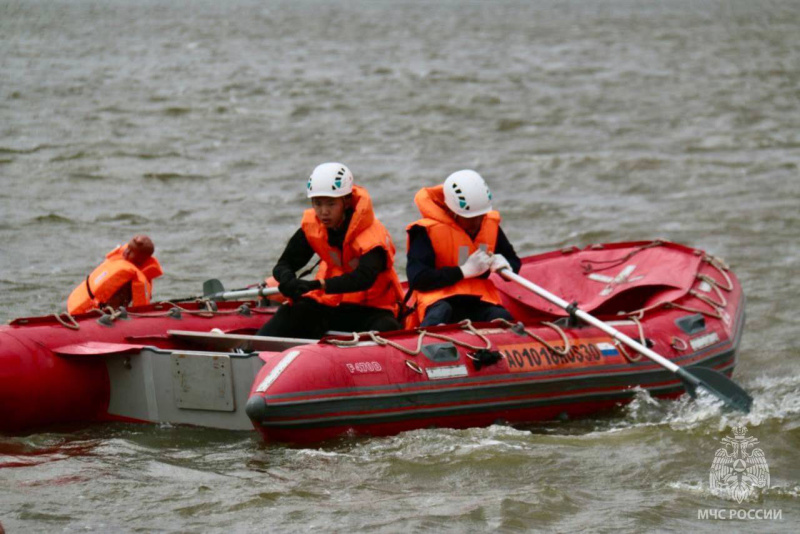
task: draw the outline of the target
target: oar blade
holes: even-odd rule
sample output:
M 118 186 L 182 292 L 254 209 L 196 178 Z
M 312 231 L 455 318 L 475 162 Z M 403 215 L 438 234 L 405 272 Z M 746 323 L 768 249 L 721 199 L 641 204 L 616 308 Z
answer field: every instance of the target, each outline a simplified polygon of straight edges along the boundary
M 216 279 L 208 279 L 203 284 L 203 296 L 208 297 L 220 293 L 224 292 L 224 287 L 220 280 Z
M 749 413 L 753 400 L 751 396 L 740 386 L 720 372 L 710 368 L 700 367 L 693 367 L 691 368 L 681 368 L 679 374 L 686 384 L 691 393 L 695 387 L 701 387 L 724 402 L 726 406 L 745 413 Z

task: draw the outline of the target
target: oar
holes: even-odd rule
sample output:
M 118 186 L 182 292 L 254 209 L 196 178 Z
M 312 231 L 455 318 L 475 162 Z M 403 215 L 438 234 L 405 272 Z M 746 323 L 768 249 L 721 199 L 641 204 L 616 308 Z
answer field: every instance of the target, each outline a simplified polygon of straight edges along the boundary
M 203 284 L 203 295 L 199 296 L 176 299 L 170 299 L 168 302 L 176 303 L 193 301 L 201 299 L 207 299 L 216 301 L 231 300 L 242 298 L 254 298 L 278 294 L 279 292 L 277 287 L 266 287 L 245 289 L 228 291 L 226 292 L 222 283 L 217 279 L 208 279 Z
M 235 300 L 245 298 L 255 298 L 268 296 L 278 294 L 279 292 L 278 287 L 258 287 L 249 289 L 225 291 L 224 287 L 220 281 L 216 279 L 211 279 L 204 282 L 203 287 L 204 293 L 203 298 L 218 301 Z
M 744 389 L 721 373 L 713 369 L 701 367 L 683 368 L 634 340 L 611 326 L 578 308 L 576 303 L 571 304 L 506 268 L 497 272 L 506 280 L 513 281 L 563 309 L 573 316 L 577 316 L 585 322 L 596 327 L 665 368 L 674 373 L 681 379 L 693 398 L 698 387 L 703 389 L 720 399 L 728 406 L 745 413 L 749 412 L 753 399 Z

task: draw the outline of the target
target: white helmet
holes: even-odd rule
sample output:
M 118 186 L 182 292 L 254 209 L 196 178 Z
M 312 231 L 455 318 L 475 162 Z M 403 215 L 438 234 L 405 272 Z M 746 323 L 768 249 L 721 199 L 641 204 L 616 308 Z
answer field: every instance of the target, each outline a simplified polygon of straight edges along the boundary
M 486 214 L 492 210 L 492 195 L 483 178 L 476 172 L 472 170 L 461 170 L 452 174 L 445 180 L 443 188 L 445 202 L 448 208 L 457 215 L 467 218 L 471 218 Z
M 342 197 L 352 193 L 353 183 L 353 176 L 350 170 L 344 164 L 333 162 L 319 164 L 311 174 L 307 184 L 307 198 L 320 197 Z

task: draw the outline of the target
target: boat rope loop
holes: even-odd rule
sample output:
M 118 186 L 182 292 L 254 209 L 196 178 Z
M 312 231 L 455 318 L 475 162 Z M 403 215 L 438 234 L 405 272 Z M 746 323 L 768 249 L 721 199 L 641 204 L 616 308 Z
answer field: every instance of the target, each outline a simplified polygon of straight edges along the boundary
M 477 336 L 485 343 L 485 347 L 481 347 L 470 344 L 442 334 L 428 332 L 423 329 L 420 334 L 425 334 L 432 337 L 453 343 L 454 344 L 472 350 L 491 350 L 492 346 L 491 341 L 486 337 L 475 329 L 469 319 L 465 319 L 457 324 L 462 327 L 462 329 L 471 333 Z
M 557 325 L 551 322 L 543 321 L 540 324 L 547 326 L 555 330 L 561 337 L 564 343 L 562 348 L 556 347 L 552 345 L 547 341 L 538 335 L 524 327 L 521 322 L 515 323 L 503 318 L 493 319 L 492 322 L 502 324 L 516 331 L 520 331 L 539 342 L 551 352 L 564 356 L 568 354 L 572 348 L 569 340 L 564 331 Z
M 730 270 L 730 268 L 726 261 L 722 258 L 708 254 L 709 253 L 704 253 L 703 260 L 709 263 L 713 266 L 719 270 L 724 274 L 725 272 Z
M 118 318 L 127 318 L 128 314 L 122 307 L 119 311 L 115 311 L 112 307 L 107 306 L 102 309 L 96 307 L 86 311 L 85 314 L 91 314 L 95 313 L 100 315 L 99 321 L 103 321 L 108 327 Z M 75 319 L 73 315 L 68 312 L 63 312 L 52 315 L 61 325 L 74 330 L 80 330 L 80 323 Z M 66 317 L 66 321 L 61 317 L 62 315 Z
M 589 260 L 587 259 L 581 260 L 580 264 L 584 272 L 587 273 L 602 271 L 624 264 L 632 257 L 642 251 L 651 248 L 657 247 L 663 245 L 663 240 L 657 239 L 647 244 L 637 247 L 621 258 L 606 260 Z M 605 266 L 597 268 L 593 266 L 596 264 L 602 264 Z
M 706 254 L 703 258 L 703 261 L 707 262 L 721 274 L 725 280 L 725 285 L 707 275 L 697 275 L 699 277 L 713 286 L 718 286 L 729 292 L 733 290 L 733 284 L 728 273 L 730 269 L 726 262 L 721 258 Z
M 80 330 L 80 325 L 75 319 L 69 312 L 63 312 L 59 313 L 53 314 L 53 317 L 63 326 L 70 329 L 75 330 Z M 66 320 L 62 318 L 62 315 L 66 316 Z
M 660 307 L 667 309 L 680 309 L 692 313 L 697 313 L 718 319 L 722 318 L 719 307 L 712 303 L 712 301 L 698 297 L 701 300 L 710 306 L 713 311 L 687 306 L 673 302 L 661 302 L 654 305 L 630 312 L 622 313 L 632 319 L 642 320 L 646 312 L 654 310 Z
M 614 344 L 622 355 L 631 363 L 641 361 L 643 355 L 635 351 L 636 356 L 633 356 L 627 352 L 624 345 L 619 340 L 615 339 Z M 647 346 L 644 331 L 644 329 L 639 317 L 635 315 L 630 318 L 637 326 L 641 345 Z
M 182 307 L 171 301 L 160 301 L 152 305 L 170 305 L 169 309 L 163 312 L 154 312 L 144 313 L 130 312 L 123 308 L 116 310 L 109 306 L 101 308 L 93 308 L 85 312 L 85 314 L 97 313 L 101 316 L 98 320 L 109 326 L 119 318 L 126 319 L 127 317 L 156 318 L 168 316 L 174 316 L 176 311 L 207 318 L 212 318 L 216 316 L 238 314 L 248 316 L 253 313 L 258 314 L 271 314 L 273 311 L 251 308 L 246 304 L 242 304 L 238 309 L 221 311 L 216 308 L 214 303 L 206 299 L 199 299 L 195 302 L 203 305 L 205 309 L 194 310 Z M 53 313 L 54 319 L 64 327 L 74 330 L 80 330 L 80 323 L 68 312 Z M 176 316 L 180 317 L 180 312 Z
M 418 355 L 421 351 L 424 334 L 419 335 L 417 341 L 417 346 L 415 350 L 410 349 L 391 340 L 379 336 L 377 331 L 367 332 L 371 340 L 380 346 L 390 346 L 406 354 L 413 356 Z
M 113 322 L 118 318 L 122 317 L 123 319 L 127 317 L 128 312 L 123 308 L 116 310 L 108 305 L 100 310 L 104 315 L 108 316 L 109 320 Z
M 142 313 L 128 312 L 129 315 L 137 317 L 147 317 L 154 318 L 167 316 L 171 314 L 173 309 L 177 309 L 186 314 L 209 318 L 221 315 L 245 314 L 249 313 L 264 314 L 273 313 L 270 311 L 247 307 L 247 311 L 244 310 L 245 304 L 236 309 L 222 311 L 217 309 L 214 303 L 207 299 L 199 299 L 195 302 L 204 306 L 204 309 L 193 310 L 180 306 L 172 301 L 162 301 L 155 304 L 158 305 L 170 305 L 170 309 L 164 312 L 156 312 Z
M 689 345 L 686 341 L 674 335 L 671 339 L 670 345 L 676 350 L 682 352 L 688 349 Z
M 718 268 L 719 272 L 723 274 L 726 284 L 722 285 L 719 281 L 707 275 L 703 274 L 698 274 L 698 278 L 702 279 L 711 285 L 715 287 L 719 287 L 728 292 L 731 292 L 733 289 L 733 284 L 729 276 L 725 271 L 720 269 L 712 263 L 711 265 L 713 265 Z
M 727 304 L 727 300 L 717 286 L 711 286 L 714 290 L 719 298 L 719 301 L 716 301 L 709 296 L 703 295 L 697 291 L 693 289 L 689 289 L 689 294 L 715 308 L 724 308 Z
M 423 371 L 419 365 L 415 362 L 411 360 L 405 359 L 405 364 L 411 369 L 417 373 L 422 374 L 424 374 Z
M 683 310 L 692 313 L 697 313 L 705 315 L 712 317 L 716 319 L 722 319 L 722 316 L 717 307 L 711 306 L 715 311 L 710 311 L 703 309 L 695 308 L 679 304 L 672 302 L 663 303 L 664 308 L 669 309 L 674 308 Z
M 700 273 L 696 274 L 696 279 L 706 283 L 717 296 L 717 300 L 702 294 L 697 290 L 693 289 L 689 289 L 688 293 L 692 296 L 708 305 L 714 311 L 703 310 L 686 306 L 672 302 L 662 302 L 630 312 L 624 314 L 632 318 L 635 317 L 642 321 L 646 312 L 650 311 L 663 306 L 666 309 L 675 308 L 690 312 L 703 314 L 718 319 L 722 318 L 721 311 L 727 306 L 728 302 L 724 294 L 721 289 L 729 292 L 733 290 L 733 284 L 730 278 L 726 272 L 727 266 L 723 260 L 710 256 L 705 256 L 704 260 L 717 269 L 724 276 L 726 285 L 722 285 L 718 280 L 708 275 Z
M 106 306 L 101 309 L 95 308 L 89 311 L 99 312 L 102 316 L 96 320 L 97 322 L 105 326 L 113 326 L 113 325 L 117 318 L 128 319 L 128 313 L 123 306 L 116 310 L 110 306 Z
M 341 347 L 350 347 L 357 346 L 363 336 L 368 338 L 380 346 L 390 346 L 410 356 L 417 356 L 422 350 L 422 344 L 423 340 L 426 336 L 447 341 L 459 346 L 472 350 L 490 350 L 492 346 L 491 341 L 475 329 L 472 325 L 470 320 L 467 319 L 457 324 L 464 330 L 472 333 L 479 337 L 485 344 L 485 347 L 476 346 L 447 335 L 421 330 L 419 332 L 415 349 L 411 349 L 393 341 L 382 337 L 376 331 L 358 332 L 353 332 L 353 338 L 346 340 L 333 339 L 325 340 L 330 344 Z

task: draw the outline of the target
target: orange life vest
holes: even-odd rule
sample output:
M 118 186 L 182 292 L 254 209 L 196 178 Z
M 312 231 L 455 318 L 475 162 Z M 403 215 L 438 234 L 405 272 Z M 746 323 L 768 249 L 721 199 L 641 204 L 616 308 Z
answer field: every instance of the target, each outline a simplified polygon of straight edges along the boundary
M 402 299 L 402 289 L 394 267 L 395 247 L 388 232 L 379 220 L 375 218 L 370 197 L 363 187 L 353 186 L 353 200 L 354 210 L 341 249 L 329 246 L 327 229 L 317 217 L 313 209 L 306 210 L 303 215 L 301 227 L 310 246 L 320 258 L 320 265 L 315 279 L 327 279 L 346 274 L 356 269 L 360 257 L 379 246 L 386 252 L 386 266 L 369 289 L 357 292 L 338 294 L 327 294 L 321 289 L 310 292 L 305 295 L 326 306 L 338 306 L 341 302 L 390 310 L 396 315 L 399 303 Z
M 67 309 L 70 314 L 76 314 L 85 312 L 103 305 L 119 290 L 127 283 L 131 283 L 132 306 L 147 305 L 152 297 L 152 280 L 162 275 L 163 271 L 157 259 L 153 257 L 149 258 L 141 268 L 123 258 L 128 244 L 118 247 L 108 253 L 104 262 L 99 266 L 82 282 L 75 288 L 68 298 Z
M 462 265 L 472 253 L 482 247 L 489 254 L 494 253 L 501 217 L 497 211 L 490 211 L 484 217 L 479 231 L 474 240 L 458 225 L 444 202 L 443 186 L 424 188 L 417 193 L 414 200 L 423 218 L 409 225 L 407 231 L 415 227 L 420 227 L 425 229 L 435 252 L 435 268 L 454 267 Z M 420 324 L 428 307 L 438 301 L 450 297 L 460 295 L 470 295 L 479 297 L 484 302 L 498 305 L 502 302 L 494 285 L 490 280 L 482 278 L 461 279 L 453 285 L 428 291 L 413 291 L 410 306 L 416 306 L 416 311 L 406 318 L 406 328 L 412 328 Z M 410 247 L 410 239 L 407 239 L 407 251 Z

